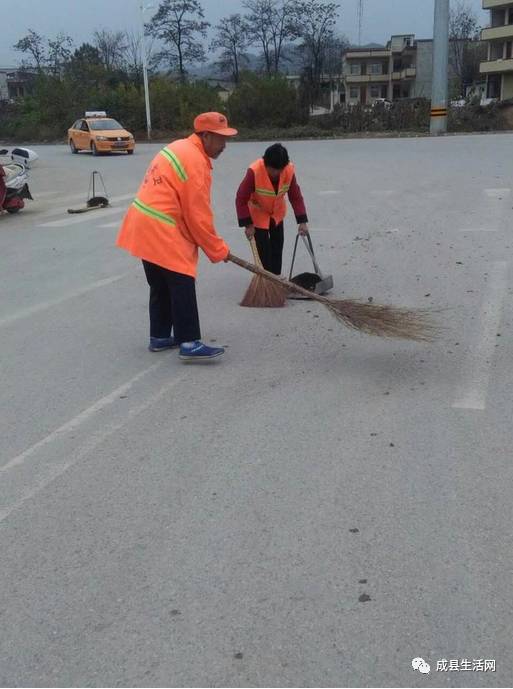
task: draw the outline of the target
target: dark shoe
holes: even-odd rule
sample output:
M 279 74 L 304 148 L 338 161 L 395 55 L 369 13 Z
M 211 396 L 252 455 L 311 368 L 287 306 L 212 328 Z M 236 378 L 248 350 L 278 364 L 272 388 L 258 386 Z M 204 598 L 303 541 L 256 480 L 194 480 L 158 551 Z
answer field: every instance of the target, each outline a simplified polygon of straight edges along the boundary
M 150 337 L 149 351 L 156 352 L 161 351 L 172 348 L 178 346 L 173 337 L 172 336 L 168 338 L 160 338 Z
M 213 359 L 222 356 L 225 350 L 221 347 L 210 347 L 199 341 L 195 341 L 192 347 L 186 347 L 182 344 L 180 345 L 179 358 L 185 361 L 193 362 L 198 361 L 204 361 Z

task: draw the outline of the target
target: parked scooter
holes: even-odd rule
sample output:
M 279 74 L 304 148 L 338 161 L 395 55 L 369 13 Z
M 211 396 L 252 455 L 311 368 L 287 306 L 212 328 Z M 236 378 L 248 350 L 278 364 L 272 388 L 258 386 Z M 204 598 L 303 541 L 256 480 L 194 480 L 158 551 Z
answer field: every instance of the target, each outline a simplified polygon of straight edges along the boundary
M 33 199 L 28 186 L 28 174 L 24 165 L 12 162 L 5 164 L 0 164 L 0 211 L 4 210 L 10 213 L 16 213 L 25 206 L 24 199 Z

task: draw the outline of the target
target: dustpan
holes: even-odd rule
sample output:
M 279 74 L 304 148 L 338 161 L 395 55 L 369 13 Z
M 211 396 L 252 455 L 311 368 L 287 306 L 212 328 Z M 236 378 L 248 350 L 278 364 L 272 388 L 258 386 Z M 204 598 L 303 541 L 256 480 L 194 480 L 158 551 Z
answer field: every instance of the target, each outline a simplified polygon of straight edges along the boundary
M 101 173 L 97 171 L 93 171 L 90 178 L 88 192 L 88 197 L 85 206 L 77 209 L 68 209 L 68 213 L 81 213 L 93 210 L 107 207 L 110 205 L 108 200 L 106 187 Z M 97 175 L 103 188 L 104 196 L 96 195 L 95 179 Z
M 314 252 L 313 245 L 310 234 L 307 233 L 301 236 L 312 261 L 315 273 L 305 272 L 292 276 L 300 234 L 298 233 L 296 237 L 289 277 L 290 281 L 316 294 L 323 295 L 333 288 L 333 277 L 330 275 L 324 275 L 320 269 Z M 292 293 L 288 295 L 288 299 L 305 299 L 308 298 L 299 293 Z

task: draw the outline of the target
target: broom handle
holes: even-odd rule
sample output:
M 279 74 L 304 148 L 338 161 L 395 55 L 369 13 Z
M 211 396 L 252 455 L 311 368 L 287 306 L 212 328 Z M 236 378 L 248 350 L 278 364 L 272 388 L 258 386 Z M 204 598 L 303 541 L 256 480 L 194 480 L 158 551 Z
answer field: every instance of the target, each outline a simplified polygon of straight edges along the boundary
M 260 268 L 263 269 L 263 266 L 259 255 L 254 236 L 249 239 L 249 240 L 255 264 Z
M 288 289 L 288 290 L 298 292 L 311 299 L 324 304 L 331 304 L 330 299 L 317 294 L 295 284 L 260 267 L 250 263 L 239 257 L 229 252 L 227 259 L 228 260 L 245 269 L 255 274 L 260 275 L 281 286 Z

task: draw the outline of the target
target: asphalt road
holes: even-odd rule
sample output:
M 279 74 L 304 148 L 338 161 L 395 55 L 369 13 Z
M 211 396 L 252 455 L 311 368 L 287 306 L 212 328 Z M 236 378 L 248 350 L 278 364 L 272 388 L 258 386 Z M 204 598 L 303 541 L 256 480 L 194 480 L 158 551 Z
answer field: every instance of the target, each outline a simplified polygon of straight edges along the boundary
M 205 366 L 184 365 L 174 352 L 148 353 L 147 288 L 140 263 L 114 247 L 117 227 L 158 145 L 139 145 L 133 157 L 72 156 L 64 146 L 35 146 L 40 158 L 29 178 L 34 199 L 18 216 L 0 216 L 0 408 L 0 685 L 5 686 L 482 686 L 505 687 L 513 685 L 512 558 L 513 487 L 511 410 L 513 377 L 511 256 L 513 203 L 509 134 L 459 137 L 295 142 L 288 145 L 307 204 L 312 234 L 321 267 L 335 278 L 334 294 L 415 307 L 435 307 L 445 330 L 437 343 L 425 345 L 367 337 L 340 326 L 320 305 L 297 301 L 280 310 L 247 310 L 237 306 L 251 276 L 232 264 L 200 262 L 198 292 L 203 339 L 228 347 L 224 360 Z M 234 193 L 247 165 L 264 152 L 265 144 L 232 143 L 215 165 L 213 199 L 218 228 L 236 255 L 251 256 L 234 216 Z M 101 171 L 113 207 L 72 217 L 65 210 L 84 203 L 91 170 Z M 291 214 L 286 225 L 286 269 L 290 261 L 295 228 Z M 429 675 L 411 669 L 415 656 L 430 663 Z M 303 253 L 298 270 L 309 269 Z

